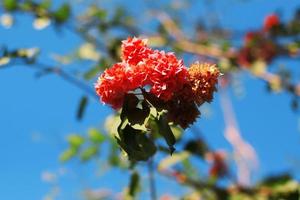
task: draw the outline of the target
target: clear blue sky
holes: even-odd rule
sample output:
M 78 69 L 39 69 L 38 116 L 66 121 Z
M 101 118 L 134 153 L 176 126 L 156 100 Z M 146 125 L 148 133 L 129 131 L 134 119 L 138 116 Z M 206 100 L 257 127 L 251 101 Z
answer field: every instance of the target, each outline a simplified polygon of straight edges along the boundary
M 91 187 L 108 187 L 120 192 L 121 188 L 127 184 L 127 176 L 121 179 L 123 173 L 118 171 L 99 177 L 95 177 L 96 162 L 83 166 L 75 162 L 62 166 L 58 161 L 58 155 L 66 146 L 64 139 L 68 133 L 82 133 L 92 126 L 100 126 L 110 109 L 95 101 L 91 103 L 82 122 L 76 121 L 75 116 L 78 101 L 83 93 L 68 83 L 53 75 L 46 76 L 37 80 L 33 71 L 19 65 L 13 67 L 0 70 L 0 160 L 0 199 L 10 200 L 23 199 L 33 200 L 40 199 L 51 190 L 51 185 L 42 181 L 41 176 L 42 172 L 47 171 L 58 173 L 63 169 L 67 172 L 58 179 L 62 190 L 58 199 L 74 199 L 78 194 L 80 188 Z M 259 156 L 260 166 L 256 176 L 258 178 L 268 174 L 292 170 L 296 176 L 300 177 L 299 169 L 293 164 L 292 159 L 300 160 L 300 136 L 298 128 L 299 115 L 291 111 L 289 104 L 291 98 L 286 94 L 271 95 L 266 92 L 265 84 L 247 75 L 242 75 L 242 82 L 246 95 L 243 100 L 231 95 L 241 131 L 245 139 L 255 147 Z M 49 52 L 64 54 L 81 44 L 81 40 L 68 31 L 62 30 L 58 35 L 51 26 L 41 31 L 35 31 L 32 27 L 32 18 L 24 15 L 17 17 L 17 24 L 11 29 L 0 28 L 0 45 L 6 45 L 11 48 L 40 46 L 43 51 L 42 55 L 46 62 L 51 60 L 46 56 Z M 240 30 L 254 29 L 260 27 L 264 17 L 271 12 L 280 10 L 284 20 L 290 18 L 294 11 L 300 4 L 299 0 L 280 1 L 282 0 L 267 1 L 251 0 L 247 1 L 227 0 L 217 0 L 217 4 L 211 8 L 220 13 L 221 24 L 225 27 Z M 205 137 L 214 148 L 232 149 L 223 137 L 224 124 L 218 94 L 212 105 L 213 116 L 198 120 L 197 126 L 201 127 Z M 274 64 L 285 62 L 292 67 L 298 67 L 300 63 L 281 60 Z M 199 2 L 192 10 L 196 13 L 202 8 Z M 172 187 L 160 188 L 160 192 L 164 191 L 172 192 Z M 136 5 L 127 3 L 136 13 Z M 298 77 L 300 70 L 295 70 Z M 206 13 L 200 12 L 203 16 Z

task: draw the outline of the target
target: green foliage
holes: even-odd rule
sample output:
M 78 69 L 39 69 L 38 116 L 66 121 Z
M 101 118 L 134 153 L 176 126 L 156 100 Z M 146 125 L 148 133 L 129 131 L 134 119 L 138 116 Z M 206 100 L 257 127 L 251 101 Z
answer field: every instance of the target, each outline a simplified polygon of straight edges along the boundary
M 3 7 L 8 11 L 13 11 L 17 9 L 18 5 L 18 1 L 16 0 L 3 0 Z
M 122 121 L 126 120 L 127 119 L 130 124 L 133 125 L 137 124 L 142 125 L 144 124 L 146 119 L 149 115 L 150 113 L 150 109 L 149 105 L 145 100 L 141 101 L 133 94 L 128 94 L 125 99 L 121 114 L 120 116 Z
M 176 142 L 176 139 L 169 125 L 165 114 L 162 114 L 157 121 L 158 127 L 158 133 L 163 136 L 163 137 L 168 145 L 170 150 L 171 155 L 175 150 L 174 146 Z
M 99 146 L 89 146 L 80 153 L 80 160 L 84 162 L 89 160 L 93 157 L 97 155 L 99 150 L 98 147 Z
M 99 144 L 103 143 L 106 139 L 106 138 L 98 129 L 92 128 L 90 129 L 89 129 L 88 133 L 88 137 L 91 142 L 95 144 Z
M 66 4 L 61 5 L 61 7 L 53 13 L 54 18 L 56 22 L 60 24 L 63 23 L 68 20 L 71 14 L 71 9 L 69 4 L 65 3 Z
M 116 137 L 117 141 L 120 146 L 127 154 L 129 159 L 133 161 L 146 161 L 155 154 L 156 150 L 156 147 L 152 140 L 148 137 L 147 136 L 145 132 L 133 128 L 125 122 L 126 123 L 123 122 L 119 127 L 118 133 L 120 138 Z

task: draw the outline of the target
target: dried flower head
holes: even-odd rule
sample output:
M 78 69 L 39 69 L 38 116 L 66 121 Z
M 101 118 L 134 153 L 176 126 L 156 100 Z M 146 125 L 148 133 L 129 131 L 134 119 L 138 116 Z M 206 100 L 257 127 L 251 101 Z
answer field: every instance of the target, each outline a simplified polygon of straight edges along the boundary
M 216 84 L 217 84 L 220 73 L 216 65 L 208 63 L 193 63 L 188 70 L 189 75 L 189 79 L 191 84 L 194 95 L 195 101 L 199 106 L 205 102 L 211 102 L 213 98 L 213 92 L 216 91 Z

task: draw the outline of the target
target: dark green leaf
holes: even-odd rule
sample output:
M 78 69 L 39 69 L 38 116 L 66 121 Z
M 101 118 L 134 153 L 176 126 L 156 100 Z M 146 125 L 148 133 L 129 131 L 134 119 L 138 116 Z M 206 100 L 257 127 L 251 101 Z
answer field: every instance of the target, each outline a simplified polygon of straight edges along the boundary
M 159 129 L 159 134 L 164 137 L 165 140 L 169 147 L 171 155 L 175 150 L 174 145 L 176 143 L 176 139 L 169 125 L 165 114 L 164 114 L 160 116 L 158 121 L 157 121 Z
M 139 102 L 141 101 L 133 94 L 127 94 L 125 98 L 121 114 L 121 120 L 128 119 L 129 123 L 133 125 L 136 124 L 144 125 L 146 119 L 149 115 L 150 113 L 150 109 L 148 103 L 146 103 L 146 101 Z M 141 108 L 138 108 L 138 105 L 141 104 Z
M 88 103 L 88 98 L 85 96 L 83 96 L 80 101 L 79 104 L 77 112 L 77 120 L 81 120 L 84 114 L 84 112 Z
M 124 128 L 118 128 L 119 138 L 116 138 L 118 143 L 125 152 L 127 153 L 130 160 L 143 161 L 145 161 L 155 154 L 156 150 L 156 148 L 152 140 L 148 138 L 146 134 L 143 131 L 139 130 L 133 128 L 127 124 Z
M 139 174 L 137 172 L 133 172 L 130 179 L 129 190 L 129 194 L 131 197 L 135 197 L 137 192 L 139 188 L 140 180 Z

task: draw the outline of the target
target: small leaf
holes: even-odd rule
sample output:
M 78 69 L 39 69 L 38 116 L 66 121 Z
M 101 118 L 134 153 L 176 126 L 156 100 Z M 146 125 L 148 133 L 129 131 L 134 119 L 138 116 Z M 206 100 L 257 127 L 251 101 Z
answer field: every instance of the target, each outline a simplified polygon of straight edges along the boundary
M 76 148 L 70 148 L 61 153 L 60 158 L 59 156 L 59 160 L 62 162 L 65 162 L 69 160 L 75 156 L 77 152 Z
M 94 44 L 90 43 L 86 43 L 82 44 L 79 48 L 77 52 L 79 58 L 82 59 L 94 61 L 98 61 L 100 58 L 100 52 L 98 51 L 97 50 Z
M 9 63 L 10 61 L 10 57 L 6 56 L 5 57 L 1 57 L 0 60 L 0 67 L 5 65 Z
M 133 172 L 130 179 L 129 190 L 129 194 L 131 197 L 135 197 L 137 192 L 138 192 L 140 182 L 140 178 L 138 173 L 137 172 Z
M 98 154 L 98 147 L 96 146 L 91 146 L 87 148 L 83 151 L 81 153 L 80 157 L 81 161 L 83 161 L 84 162 L 89 160 L 94 156 Z
M 54 14 L 54 18 L 57 23 L 62 23 L 69 19 L 71 13 L 71 9 L 69 5 L 69 4 L 66 3 L 62 5 Z
M 84 138 L 81 136 L 77 134 L 71 134 L 73 135 L 69 135 L 67 139 L 69 143 L 69 145 L 73 148 L 78 149 L 84 142 Z
M 81 120 L 84 114 L 84 112 L 88 103 L 88 98 L 85 96 L 83 96 L 80 101 L 77 112 L 77 120 Z
M 33 25 L 34 29 L 39 30 L 41 30 L 49 26 L 51 22 L 51 20 L 47 17 L 39 17 L 35 19 L 33 23 Z
M 90 128 L 92 129 L 89 129 L 88 134 L 88 136 L 90 140 L 91 141 L 96 144 L 99 144 L 105 141 L 105 137 L 101 132 L 94 128 Z
M 175 149 L 173 145 L 176 143 L 176 139 L 166 119 L 166 116 L 167 115 L 163 114 L 159 117 L 158 124 L 158 130 L 160 135 L 164 137 L 165 140 L 169 147 L 171 155 L 175 150 Z

